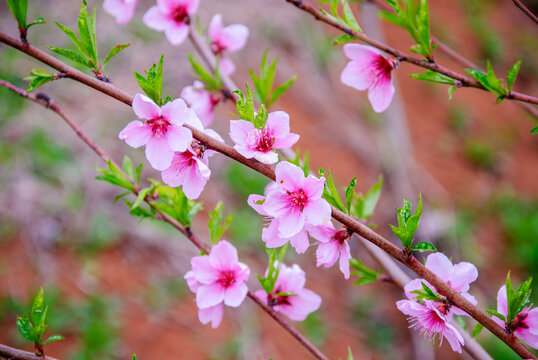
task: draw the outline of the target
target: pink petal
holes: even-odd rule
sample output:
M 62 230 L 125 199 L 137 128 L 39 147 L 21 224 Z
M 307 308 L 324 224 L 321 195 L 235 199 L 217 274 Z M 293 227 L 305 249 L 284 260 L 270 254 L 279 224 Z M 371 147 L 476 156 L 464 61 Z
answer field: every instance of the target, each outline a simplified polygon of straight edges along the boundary
M 279 236 L 278 228 L 279 224 L 277 219 L 273 219 L 269 226 L 262 230 L 262 241 L 266 243 L 266 247 L 271 248 L 277 248 L 282 246 L 290 240 Z
M 295 250 L 296 250 L 298 254 L 302 254 L 307 250 L 310 245 L 309 239 L 306 230 L 303 229 L 289 239 L 290 243 Z
M 135 95 L 132 103 L 132 107 L 136 115 L 141 119 L 150 120 L 159 117 L 161 114 L 161 109 L 148 97 L 139 93 Z
M 355 61 L 362 61 L 367 63 L 371 63 L 377 60 L 379 56 L 383 56 L 380 51 L 372 47 L 358 44 L 344 44 L 343 49 L 344 53 L 348 59 Z
M 261 195 L 255 194 L 250 194 L 247 200 L 248 205 L 253 209 L 259 214 L 263 216 L 268 216 L 268 214 L 264 211 L 263 206 L 263 204 L 258 204 L 255 202 L 264 201 L 265 197 Z
M 184 277 L 191 292 L 196 293 L 197 290 L 200 284 L 196 281 L 194 272 L 192 270 L 188 272 L 187 272 Z
M 165 135 L 167 141 L 170 149 L 177 152 L 185 152 L 191 144 L 193 139 L 192 132 L 188 129 L 181 126 L 172 125 L 169 126 Z
M 189 30 L 189 26 L 182 22 L 182 23 L 173 22 L 168 25 L 165 29 L 165 34 L 167 38 L 172 45 L 176 46 L 183 43 L 188 34 Z
M 322 265 L 327 268 L 328 268 L 334 265 L 338 259 L 340 253 L 340 249 L 339 245 L 337 241 L 331 241 L 324 243 L 320 243 L 316 251 L 316 266 L 318 267 Z
M 177 9 L 177 7 L 183 3 L 183 1 L 181 0 L 157 0 L 157 5 L 162 12 L 166 14 L 172 13 L 173 11 Z
M 169 24 L 171 23 L 170 19 L 166 13 L 162 12 L 158 6 L 153 6 L 147 11 L 143 17 L 143 21 L 146 26 L 154 30 L 159 31 L 164 31 Z
M 450 278 L 450 284 L 453 289 L 459 292 L 467 292 L 469 289 L 469 284 L 473 282 L 477 279 L 478 275 L 478 271 L 476 267 L 472 264 L 468 262 L 462 262 L 454 265 L 452 274 Z
M 129 1 L 115 0 L 105 0 L 103 5 L 104 11 L 116 18 L 116 24 L 123 25 L 130 21 L 134 13 L 136 5 L 138 0 Z
M 346 85 L 354 88 L 360 91 L 366 90 L 374 83 L 375 79 L 375 73 L 373 67 L 369 64 L 364 64 L 351 61 L 345 67 L 341 74 L 341 82 Z
M 182 187 L 183 185 L 183 191 L 186 197 L 191 200 L 195 200 L 199 197 L 205 186 L 209 178 L 202 176 L 197 165 L 192 165 L 185 170 L 185 174 L 183 180 Z
M 427 258 L 425 267 L 430 270 L 445 282 L 449 280 L 451 275 L 453 271 L 453 265 L 446 255 L 441 253 L 437 252 L 432 254 L 430 254 Z
M 265 290 L 258 290 L 254 292 L 255 296 L 259 298 L 262 302 L 267 303 L 267 294 Z
M 222 16 L 219 14 L 215 14 L 211 20 L 210 24 L 208 28 L 208 34 L 210 38 L 212 41 L 216 41 L 220 40 L 220 38 L 222 30 Z
M 234 73 L 236 68 L 232 60 L 227 57 L 220 57 L 219 60 L 219 68 L 220 72 L 228 76 Z
M 331 215 L 331 207 L 325 199 L 322 198 L 315 201 L 309 200 L 304 208 L 303 213 L 306 218 L 306 221 L 311 225 L 321 225 L 325 224 L 330 221 Z
M 368 93 L 368 97 L 374 111 L 379 113 L 385 111 L 391 103 L 395 90 L 391 80 L 390 76 L 382 76 L 377 78 L 375 83 L 370 88 Z
M 289 308 L 282 312 L 292 320 L 297 321 L 301 321 L 305 320 L 307 316 L 311 313 L 315 311 L 320 308 L 321 302 L 321 297 L 317 294 L 310 290 L 306 289 L 302 289 L 297 295 L 289 298 L 289 301 L 293 304 Z
M 499 290 L 497 296 L 497 312 L 498 312 L 503 315 L 506 316 L 508 311 L 507 302 L 507 296 L 506 287 L 504 284 Z
M 282 264 L 280 270 L 275 286 L 276 288 L 280 288 L 284 291 L 290 292 L 297 293 L 304 287 L 306 279 L 304 271 L 296 264 L 292 265 L 294 266 L 288 267 Z
M 199 6 L 199 0 L 182 0 L 181 2 L 187 6 L 187 11 L 190 15 L 195 14 Z
M 275 139 L 275 141 L 273 145 L 273 148 L 277 149 L 281 149 L 290 148 L 298 141 L 300 137 L 298 134 L 290 133 L 284 137 L 279 139 Z
M 201 285 L 198 289 L 196 295 L 196 302 L 198 307 L 203 309 L 204 308 L 208 308 L 216 305 L 223 302 L 225 294 L 225 289 L 221 284 L 217 283 L 206 285 Z
M 248 291 L 247 285 L 242 282 L 236 282 L 229 287 L 225 290 L 225 294 L 224 301 L 225 305 L 232 307 L 238 307 L 243 301 Z
M 225 46 L 227 52 L 234 52 L 242 49 L 245 45 L 248 39 L 249 31 L 247 27 L 243 25 L 237 24 L 233 24 L 235 25 L 230 25 L 222 29 L 220 39 L 220 43 Z
M 279 187 L 283 188 L 287 191 L 295 191 L 297 188 L 302 187 L 305 178 L 303 170 L 299 167 L 286 161 L 282 161 L 277 164 L 275 168 L 276 181 Z
M 422 315 L 429 311 L 429 309 L 417 302 L 412 300 L 399 300 L 401 301 L 397 301 L 396 305 L 399 311 L 406 315 L 411 316 L 417 317 Z
M 212 123 L 213 119 L 213 104 L 211 99 L 211 95 L 209 92 L 202 89 L 197 89 L 193 86 L 186 86 L 182 91 L 180 97 L 185 100 L 185 102 L 189 104 L 190 108 L 195 112 L 202 122 L 202 127 L 208 126 Z
M 151 137 L 152 133 L 151 128 L 139 121 L 136 120 L 131 122 L 119 133 L 119 137 L 121 140 L 125 140 L 128 145 L 132 147 L 137 148 L 146 144 Z
M 306 194 L 310 200 L 314 200 L 321 199 L 323 192 L 324 188 L 325 178 L 318 178 L 312 175 L 308 175 L 308 176 L 304 181 L 303 185 L 303 189 Z
M 263 153 L 265 152 L 254 151 L 254 158 L 259 161 L 265 164 L 273 164 L 277 162 L 278 162 L 278 154 L 273 151 Z
M 145 153 L 148 160 L 153 168 L 161 171 L 167 169 L 171 164 L 172 160 L 174 156 L 174 152 L 170 148 L 168 142 L 165 137 L 159 137 L 153 136 L 147 143 Z
M 454 315 L 466 316 L 470 316 L 470 315 L 466 313 L 466 312 L 455 306 L 452 306 L 451 310 Z M 476 306 L 478 302 L 477 302 L 476 298 L 468 293 L 461 293 L 461 295 L 474 305 Z
M 348 241 L 344 241 L 340 250 L 339 268 L 340 270 L 344 275 L 344 279 L 349 279 L 350 275 L 350 265 L 349 260 L 350 262 L 351 256 L 350 249 Z
M 526 323 L 529 327 L 529 331 L 532 333 L 530 334 L 538 335 L 538 308 L 534 308 L 528 312 L 528 316 L 525 320 L 525 325 Z
M 164 104 L 161 109 L 161 113 L 164 119 L 168 120 L 172 124 L 179 126 L 184 124 L 186 119 L 189 115 L 188 112 L 189 110 L 184 100 L 179 98 Z
M 230 132 L 229 134 L 231 139 L 238 145 L 245 146 L 247 137 L 249 132 L 255 129 L 254 125 L 251 122 L 243 120 L 230 120 Z
M 270 130 L 272 134 L 275 138 L 282 138 L 288 135 L 290 131 L 289 120 L 289 116 L 286 112 L 282 111 L 276 111 L 268 114 L 268 118 L 264 129 Z
M 331 241 L 336 231 L 332 222 L 328 222 L 328 223 L 323 225 L 317 226 L 312 226 L 308 227 L 308 232 L 309 230 L 310 235 L 320 242 L 325 243 Z
M 236 248 L 228 242 L 224 240 L 222 240 L 212 248 L 209 256 L 210 260 L 214 267 L 221 270 L 228 270 L 234 264 L 238 262 L 238 256 Z
M 209 178 L 211 174 L 211 170 L 209 169 L 207 161 L 204 159 L 200 159 L 202 158 L 195 157 L 194 159 L 197 164 L 199 175 L 205 178 Z
M 265 201 L 263 205 L 263 210 L 268 214 L 276 218 L 279 218 L 285 215 L 291 211 L 291 205 L 289 204 L 288 195 L 284 193 L 277 191 L 273 191 L 268 194 Z
M 220 324 L 222 320 L 223 314 L 223 307 L 222 303 L 212 307 L 203 309 L 199 309 L 198 316 L 199 314 L 199 319 L 202 324 L 206 324 L 211 322 L 211 328 L 217 328 Z
M 205 285 L 210 284 L 218 280 L 219 276 L 218 270 L 214 268 L 208 256 L 197 256 L 193 258 L 192 257 L 191 262 L 192 270 L 194 274 L 195 280 L 200 283 Z
M 279 236 L 285 238 L 289 238 L 295 235 L 304 228 L 305 221 L 305 216 L 298 210 L 293 210 L 282 216 L 279 219 L 279 227 L 278 225 L 279 232 Z
M 460 353 L 462 352 L 461 345 L 464 345 L 464 340 L 461 335 L 457 330 L 456 328 L 451 325 L 447 323 L 446 325 L 447 329 L 445 330 L 443 334 L 449 343 L 453 351 Z

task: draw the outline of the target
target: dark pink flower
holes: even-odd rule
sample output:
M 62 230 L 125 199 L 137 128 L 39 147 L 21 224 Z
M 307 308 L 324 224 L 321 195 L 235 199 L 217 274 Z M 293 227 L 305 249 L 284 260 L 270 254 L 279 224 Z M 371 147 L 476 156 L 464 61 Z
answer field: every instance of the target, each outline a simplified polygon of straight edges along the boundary
M 384 112 L 390 104 L 395 91 L 391 78 L 391 71 L 397 67 L 398 63 L 395 59 L 388 59 L 383 56 L 380 51 L 372 47 L 356 44 L 346 44 L 343 48 L 346 57 L 351 60 L 344 69 L 341 75 L 341 82 L 362 91 L 368 89 L 368 98 L 375 112 Z
M 495 322 L 508 331 L 526 342 L 532 348 L 538 349 L 538 308 L 532 308 L 529 306 L 516 315 L 512 323 L 511 324 L 507 324 L 500 319 L 494 316 L 491 317 Z M 497 296 L 497 312 L 505 316 L 506 317 L 508 312 L 508 308 L 506 287 L 504 284 L 499 290 Z
M 119 134 L 119 138 L 126 141 L 127 144 L 135 148 L 146 145 L 146 156 L 151 165 L 157 170 L 164 170 L 170 166 L 175 151 L 182 152 L 186 151 L 192 140 L 192 135 L 191 131 L 181 125 L 192 120 L 192 118 L 196 118 L 196 114 L 186 106 L 185 102 L 181 99 L 177 99 L 168 103 L 161 107 L 157 105 L 150 99 L 146 96 L 141 94 L 136 94 L 133 100 L 132 106 L 135 113 L 144 123 L 138 120 L 130 122 Z
M 220 55 L 219 63 L 219 67 L 222 73 L 229 75 L 235 71 L 235 67 L 232 61 L 228 58 L 226 56 L 230 53 L 236 52 L 244 47 L 248 39 L 249 31 L 246 26 L 238 24 L 231 25 L 223 27 L 222 22 L 222 18 L 220 14 L 215 14 L 212 19 L 209 26 L 208 33 L 211 42 L 210 47 L 215 55 Z
M 452 318 L 452 316 L 442 304 L 427 300 L 422 304 L 413 300 L 401 300 L 396 303 L 399 310 L 406 315 L 408 315 L 411 324 L 411 328 L 417 328 L 423 336 L 430 342 L 434 341 L 438 335 L 440 339 L 440 345 L 445 338 L 451 346 L 453 351 L 461 353 L 461 345 L 464 345 L 464 340 L 456 328 L 449 323 Z
M 237 144 L 233 147 L 246 158 L 254 158 L 259 161 L 268 164 L 276 163 L 278 160 L 278 154 L 274 151 L 277 149 L 289 148 L 295 144 L 299 139 L 299 135 L 290 132 L 289 121 L 289 115 L 282 111 L 270 112 L 264 129 L 257 129 L 252 122 L 243 120 L 234 120 L 230 121 L 230 137 Z
M 150 8 L 143 17 L 144 22 L 148 27 L 157 31 L 164 31 L 167 38 L 172 45 L 179 45 L 184 41 L 188 34 L 189 30 L 190 16 L 196 12 L 199 4 L 199 0 L 157 0 L 157 5 Z
M 204 127 L 207 127 L 211 125 L 213 121 L 213 110 L 215 106 L 220 100 L 220 98 L 214 98 L 210 92 L 204 89 L 203 83 L 197 80 L 196 80 L 192 86 L 188 86 L 183 89 L 180 95 L 180 97 L 184 99 L 191 109 L 193 109 L 200 119 Z
M 288 267 L 282 264 L 276 281 L 274 291 L 269 294 L 263 290 L 256 291 L 255 295 L 270 306 L 276 311 L 280 312 L 295 321 L 303 321 L 311 313 L 317 310 L 321 304 L 321 297 L 312 291 L 304 288 L 306 279 L 304 271 L 296 263 L 292 267 Z
M 349 260 L 351 259 L 351 255 L 348 240 L 350 236 L 349 232 L 345 229 L 336 230 L 331 222 L 326 225 L 311 227 L 307 228 L 311 236 L 319 241 L 316 253 L 317 263 L 318 267 L 322 265 L 327 268 L 333 266 L 339 258 L 339 270 L 343 273 L 345 278 L 348 279 L 350 275 L 350 269 Z
M 200 309 L 206 309 L 217 305 L 223 302 L 226 306 L 238 307 L 244 299 L 248 291 L 246 283 L 250 272 L 249 267 L 238 261 L 237 249 L 228 242 L 224 240 L 212 247 L 210 255 L 204 256 L 199 256 L 195 257 L 191 260 L 192 270 L 194 278 L 198 284 L 196 287 L 196 303 Z
M 116 18 L 116 23 L 120 25 L 124 25 L 130 21 L 134 13 L 138 0 L 105 0 L 103 6 L 105 11 Z
M 270 216 L 278 220 L 277 226 L 280 237 L 289 239 L 303 230 L 306 224 L 314 226 L 326 224 L 330 220 L 331 214 L 331 210 L 330 206 L 326 200 L 322 198 L 325 179 L 323 178 L 318 179 L 312 175 L 305 177 L 303 170 L 297 166 L 288 162 L 281 162 L 276 165 L 275 171 L 276 179 L 276 188 L 268 194 L 263 205 L 263 210 Z

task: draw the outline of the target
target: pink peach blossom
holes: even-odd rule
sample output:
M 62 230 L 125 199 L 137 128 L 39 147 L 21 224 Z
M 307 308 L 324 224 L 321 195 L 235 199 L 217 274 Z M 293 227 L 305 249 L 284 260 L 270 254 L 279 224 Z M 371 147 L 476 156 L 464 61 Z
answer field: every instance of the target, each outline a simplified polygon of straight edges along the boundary
M 143 17 L 143 21 L 148 27 L 157 31 L 164 31 L 167 38 L 172 45 L 180 45 L 185 39 L 189 33 L 190 16 L 196 13 L 199 4 L 199 0 L 157 0 L 157 5 L 150 8 Z
M 388 59 L 383 56 L 380 51 L 372 47 L 356 44 L 346 44 L 343 48 L 346 57 L 351 60 L 344 69 L 341 75 L 341 82 L 360 91 L 368 89 L 368 98 L 374 110 L 379 113 L 386 110 L 392 100 L 395 90 L 391 78 L 391 71 L 397 67 L 398 63 L 395 59 Z
M 297 321 L 303 321 L 311 313 L 317 310 L 321 304 L 321 297 L 312 291 L 304 288 L 306 280 L 304 271 L 295 263 L 291 268 L 281 264 L 279 273 L 275 285 L 274 291 L 268 294 L 265 290 L 259 290 L 255 292 L 255 295 L 275 310 L 287 316 L 292 320 Z
M 270 112 L 264 129 L 257 129 L 252 122 L 241 120 L 234 120 L 230 121 L 230 137 L 237 144 L 233 147 L 246 158 L 254 158 L 261 162 L 268 164 L 272 164 L 278 162 L 278 156 L 274 149 L 290 148 L 299 140 L 299 135 L 290 132 L 289 123 L 289 115 L 282 111 Z
M 124 25 L 130 21 L 134 13 L 138 0 L 105 0 L 103 5 L 104 11 L 116 18 L 116 23 L 120 25 Z
M 210 47 L 215 55 L 220 55 L 219 63 L 219 67 L 223 74 L 231 75 L 235 70 L 235 66 L 231 60 L 226 55 L 237 51 L 243 48 L 247 42 L 249 31 L 246 26 L 238 24 L 231 25 L 223 27 L 220 13 L 213 16 L 208 29 L 208 34 L 211 42 Z
M 314 226 L 326 224 L 330 220 L 331 214 L 331 210 L 330 206 L 326 200 L 322 198 L 325 179 L 323 177 L 318 179 L 312 175 L 305 177 L 303 170 L 297 166 L 288 162 L 281 162 L 276 165 L 275 171 L 276 179 L 276 188 L 268 194 L 263 204 L 263 210 L 270 216 L 278 220 L 277 226 L 279 237 L 288 239 L 299 233 L 304 228 L 306 224 Z
M 204 89 L 204 84 L 200 81 L 196 80 L 192 86 L 188 86 L 183 89 L 180 95 L 180 97 L 184 99 L 191 109 L 193 109 L 200 119 L 204 127 L 207 127 L 211 125 L 213 121 L 213 110 L 215 106 L 220 100 L 213 97 L 211 93 Z
M 222 320 L 223 314 L 223 302 L 216 305 L 208 308 L 203 309 L 199 309 L 198 313 L 199 319 L 202 324 L 207 324 L 211 322 L 212 328 L 217 328 L 220 324 Z M 200 285 L 201 284 L 197 282 L 193 271 L 189 271 L 184 277 L 187 282 L 189 288 L 195 295 Z
M 464 340 L 456 328 L 449 323 L 452 318 L 451 314 L 445 312 L 445 307 L 432 301 L 425 300 L 423 304 L 413 300 L 402 300 L 397 302 L 397 307 L 403 314 L 408 315 L 411 324 L 410 328 L 416 328 L 428 341 L 432 342 L 439 335 L 441 345 L 445 337 L 454 351 L 461 354 L 461 345 L 464 345 Z
M 184 152 L 192 141 L 192 134 L 190 130 L 182 126 L 184 123 L 196 120 L 196 114 L 186 106 L 185 102 L 181 99 L 174 100 L 160 107 L 145 95 L 140 94 L 136 94 L 134 98 L 132 106 L 135 113 L 140 120 L 144 120 L 144 123 L 138 120 L 132 121 L 120 132 L 119 137 L 121 140 L 125 140 L 128 145 L 137 148 L 145 145 L 146 149 L 146 156 L 151 165 L 157 170 L 163 170 L 169 167 L 172 161 L 174 155 L 174 151 Z
M 529 346 L 535 349 L 538 349 L 538 308 L 532 308 L 529 306 L 516 315 L 511 324 L 507 324 L 500 319 L 494 316 L 491 317 L 496 323 L 511 333 L 525 341 Z M 505 316 L 506 318 L 508 311 L 508 307 L 506 286 L 504 284 L 499 290 L 497 296 L 497 312 Z
M 336 230 L 330 221 L 327 225 L 315 226 L 308 229 L 311 236 L 319 241 L 316 253 L 317 263 L 318 267 L 322 265 L 327 268 L 333 266 L 339 258 L 339 270 L 343 273 L 345 278 L 348 279 L 350 275 L 350 269 L 349 260 L 351 259 L 351 255 L 348 240 L 350 236 L 349 232 L 345 229 Z

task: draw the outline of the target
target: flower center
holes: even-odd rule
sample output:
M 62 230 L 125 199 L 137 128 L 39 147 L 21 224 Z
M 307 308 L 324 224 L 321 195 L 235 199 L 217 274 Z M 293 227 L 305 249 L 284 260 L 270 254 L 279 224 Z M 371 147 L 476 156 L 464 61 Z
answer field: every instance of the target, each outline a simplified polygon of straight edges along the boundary
M 509 333 L 513 333 L 515 331 L 519 328 L 526 329 L 530 328 L 529 327 L 524 321 L 528 316 L 528 312 L 524 311 L 523 311 L 517 315 L 514 320 L 511 324 L 506 325 L 506 329 Z
M 343 244 L 346 239 L 350 238 L 351 234 L 347 229 L 343 228 L 344 229 L 341 229 L 334 234 L 332 238 L 334 241 L 338 241 L 339 244 Z
M 166 134 L 168 127 L 171 125 L 169 121 L 165 119 L 161 116 L 160 117 L 149 120 L 145 122 L 151 126 L 151 130 L 153 134 L 154 135 L 158 137 L 163 135 Z
M 209 44 L 210 48 L 215 55 L 218 55 L 223 53 L 226 49 L 226 47 L 222 45 L 219 41 L 214 41 Z
M 273 307 L 273 306 L 282 305 L 292 305 L 289 301 L 289 296 L 275 296 L 275 294 L 277 294 L 281 292 L 280 286 L 274 293 L 271 293 L 267 295 L 267 300 L 268 306 Z
M 188 16 L 187 8 L 184 4 L 179 4 L 171 14 L 172 19 L 177 22 L 182 23 L 180 22 L 185 22 Z
M 273 145 L 275 141 L 275 137 L 271 133 L 270 131 L 258 129 L 253 129 L 255 130 L 250 131 L 248 135 L 248 142 L 255 150 L 266 153 L 273 150 Z
M 224 288 L 228 288 L 229 287 L 236 281 L 234 272 L 230 270 L 220 271 L 220 276 L 218 280 L 218 281 Z
M 384 76 L 385 77 L 390 77 L 391 71 L 398 66 L 398 61 L 395 59 L 388 59 L 380 55 L 374 63 L 374 67 L 376 75 L 376 77 Z
M 300 189 L 294 192 L 287 192 L 288 196 L 288 200 L 290 205 L 295 208 L 298 207 L 302 212 L 308 201 L 308 198 L 303 189 Z
M 436 307 L 438 311 L 444 315 L 447 315 L 450 309 L 451 305 L 450 303 L 446 302 L 439 302 Z

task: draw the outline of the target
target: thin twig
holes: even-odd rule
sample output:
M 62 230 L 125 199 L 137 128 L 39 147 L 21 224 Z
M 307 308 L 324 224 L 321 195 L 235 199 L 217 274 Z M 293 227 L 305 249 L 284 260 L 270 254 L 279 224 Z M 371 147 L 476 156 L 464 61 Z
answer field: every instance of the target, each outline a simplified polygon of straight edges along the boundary
M 423 265 L 414 256 L 408 257 L 404 256 L 401 250 L 385 238 L 357 220 L 332 206 L 332 217 L 354 232 L 381 248 L 388 254 L 408 267 L 418 275 L 426 280 L 447 297 L 455 305 L 467 313 L 509 346 L 522 357 L 536 359 L 535 355 L 531 352 L 517 339 L 509 334 L 486 314 L 479 309 Z M 194 128 L 187 126 L 192 132 L 194 137 L 208 147 L 251 168 L 272 180 L 275 180 L 275 173 L 272 167 L 252 159 L 248 159 L 239 154 L 234 148 L 219 141 Z M 78 72 L 77 77 L 73 78 L 129 105 L 132 103 L 132 97 L 113 85 L 98 81 L 83 73 Z M 62 72 L 71 73 L 76 70 L 54 58 L 51 62 L 48 55 L 30 45 L 21 50 Z M 18 49 L 23 48 L 20 42 L 0 32 L 0 42 L 4 42 Z
M 17 87 L 6 81 L 0 80 L 0 87 L 4 87 L 16 93 L 17 94 L 57 113 L 76 133 L 103 161 L 107 162 L 109 161 L 119 169 L 122 168 L 114 162 L 108 154 L 94 143 L 78 126 L 74 121 L 69 118 L 58 104 L 43 94 L 39 94 L 35 95 Z M 307 339 L 289 323 L 277 313 L 273 309 L 256 297 L 250 290 L 246 295 L 252 300 L 276 321 L 309 351 L 317 358 L 323 360 L 329 359 Z M 172 217 L 155 207 L 153 199 L 148 196 L 143 200 L 159 213 L 161 219 L 171 225 L 184 235 L 199 249 L 206 253 L 210 253 L 210 248 L 197 238 L 190 227 L 185 227 Z M 139 191 L 135 188 L 135 194 Z
M 4 358 L 10 360 L 56 360 L 58 359 L 48 356 L 36 355 L 35 353 L 24 351 L 16 348 L 10 347 L 6 345 L 0 344 L 0 358 Z
M 531 12 L 520 0 L 513 0 L 513 3 L 521 10 L 532 20 L 537 24 L 538 24 L 538 17 Z

